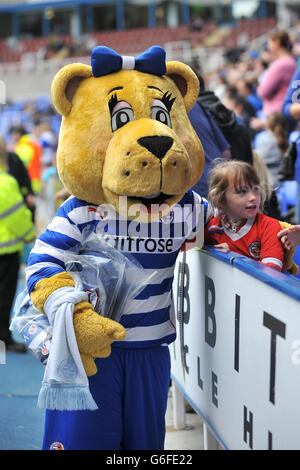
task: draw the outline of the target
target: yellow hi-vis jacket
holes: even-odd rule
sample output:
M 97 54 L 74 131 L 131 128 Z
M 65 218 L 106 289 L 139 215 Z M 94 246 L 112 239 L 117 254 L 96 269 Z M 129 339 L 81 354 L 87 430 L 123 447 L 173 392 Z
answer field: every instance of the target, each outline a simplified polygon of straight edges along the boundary
M 32 221 L 32 214 L 25 204 L 17 182 L 12 176 L 0 170 L 0 255 L 8 254 L 22 251 L 24 242 L 30 242 L 34 237 L 34 225 Z
M 40 190 L 41 168 L 41 160 L 42 148 L 40 144 L 28 135 L 23 135 L 20 139 L 15 149 L 15 151 L 21 159 L 27 170 L 30 178 L 33 191 L 37 194 Z

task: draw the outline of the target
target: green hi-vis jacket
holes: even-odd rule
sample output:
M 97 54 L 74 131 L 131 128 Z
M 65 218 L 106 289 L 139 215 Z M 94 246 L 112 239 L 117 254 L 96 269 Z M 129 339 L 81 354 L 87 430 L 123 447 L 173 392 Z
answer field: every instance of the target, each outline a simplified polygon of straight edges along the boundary
M 12 176 L 0 170 L 0 255 L 8 254 L 22 251 L 24 242 L 28 242 L 34 238 L 34 225 L 32 221 L 32 216 L 30 211 L 25 204 L 17 182 Z

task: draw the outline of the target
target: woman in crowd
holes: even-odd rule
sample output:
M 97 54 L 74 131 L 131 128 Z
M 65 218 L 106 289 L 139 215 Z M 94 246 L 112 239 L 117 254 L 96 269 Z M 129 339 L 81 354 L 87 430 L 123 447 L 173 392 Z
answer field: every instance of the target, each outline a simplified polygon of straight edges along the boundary
M 274 60 L 269 67 L 257 89 L 257 93 L 263 99 L 263 113 L 267 116 L 275 111 L 281 111 L 284 99 L 291 79 L 296 69 L 296 62 L 291 53 L 292 47 L 292 43 L 287 32 L 280 30 L 279 31 L 269 34 L 268 48 Z

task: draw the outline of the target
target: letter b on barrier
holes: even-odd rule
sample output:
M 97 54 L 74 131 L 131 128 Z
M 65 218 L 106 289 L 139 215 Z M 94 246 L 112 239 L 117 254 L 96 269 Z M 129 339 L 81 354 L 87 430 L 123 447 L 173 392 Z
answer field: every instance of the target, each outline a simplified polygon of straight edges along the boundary
M 190 318 L 190 303 L 189 290 L 190 280 L 189 267 L 187 263 L 184 261 L 179 263 L 179 272 L 177 284 L 178 293 L 177 300 L 177 319 L 188 325 Z
M 214 284 L 212 279 L 206 276 L 205 277 L 205 341 L 212 347 L 214 347 L 216 342 L 216 319 L 214 311 L 215 303 L 215 289 Z
M 6 364 L 6 347 L 4 341 L 0 340 L 0 365 L 2 364 Z

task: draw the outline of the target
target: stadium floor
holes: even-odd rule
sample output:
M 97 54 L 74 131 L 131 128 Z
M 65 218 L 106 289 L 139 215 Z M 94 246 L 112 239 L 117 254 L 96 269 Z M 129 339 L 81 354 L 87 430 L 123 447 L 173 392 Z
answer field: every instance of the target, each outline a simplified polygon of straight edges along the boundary
M 8 352 L 5 358 L 6 364 L 0 363 L 0 450 L 40 450 L 42 446 L 44 422 L 44 410 L 37 407 L 37 400 L 44 372 L 44 366 L 29 352 L 22 354 Z M 203 424 L 200 416 L 195 413 L 186 413 L 186 428 L 178 430 L 173 427 L 173 407 L 172 392 L 170 387 L 166 419 L 166 429 L 165 450 L 203 450 Z M 24 289 L 24 274 L 20 271 L 17 294 Z M 12 335 L 16 341 L 22 342 L 21 338 L 17 332 Z
M 44 368 L 31 353 L 24 354 L 8 353 L 6 357 L 6 364 L 0 364 L 0 450 L 40 450 L 42 446 L 44 419 L 44 410 L 37 407 L 37 399 L 44 371 Z M 186 429 L 176 430 L 173 426 L 172 401 L 172 393 L 170 389 L 166 421 L 166 431 L 165 450 L 203 450 L 203 431 L 201 417 L 195 414 L 186 414 Z
M 44 371 L 43 367 L 32 354 L 28 353 L 24 354 L 10 353 L 6 353 L 6 364 L 0 364 L 0 450 L 36 450 L 41 449 L 42 443 L 44 420 L 44 410 L 37 408 L 37 398 L 41 383 Z

